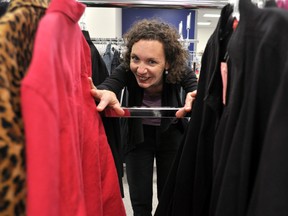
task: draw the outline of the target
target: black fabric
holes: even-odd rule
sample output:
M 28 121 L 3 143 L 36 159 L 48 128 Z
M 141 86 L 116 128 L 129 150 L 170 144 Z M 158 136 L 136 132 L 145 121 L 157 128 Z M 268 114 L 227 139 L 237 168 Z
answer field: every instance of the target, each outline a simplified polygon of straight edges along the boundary
M 8 2 L 0 2 L 0 17 L 5 14 L 6 11 L 9 4 Z
M 288 160 L 287 156 L 288 148 L 288 135 L 287 131 L 288 125 L 288 118 L 287 112 L 288 108 L 287 93 L 288 80 L 287 73 L 287 67 L 286 65 L 285 72 L 280 78 L 279 86 L 277 90 L 277 94 L 273 100 L 273 104 L 271 108 L 271 112 L 265 135 L 263 142 L 263 146 L 261 156 L 259 163 L 257 175 L 255 180 L 255 184 L 249 205 L 247 216 L 283 216 L 288 215 L 288 209 L 287 205 L 288 201 L 288 192 L 287 188 L 288 176 L 287 172 L 288 168 Z
M 267 0 L 266 2 L 265 0 L 265 5 L 264 5 L 266 8 L 271 7 L 277 7 L 277 4 L 275 0 Z
M 288 215 L 288 195 L 287 184 L 288 178 L 287 139 L 288 117 L 287 112 L 288 104 L 286 99 L 288 79 L 288 65 L 287 61 L 288 53 L 287 34 L 288 14 L 285 10 L 277 8 L 269 8 L 259 9 L 248 0 L 240 0 L 239 8 L 240 12 L 240 21 L 236 30 L 230 38 L 228 48 L 228 92 L 227 100 L 218 124 L 216 116 L 210 115 L 212 125 L 216 129 L 209 131 L 205 119 L 195 114 L 203 112 L 209 116 L 207 110 L 211 108 L 216 111 L 219 104 L 215 99 L 219 93 L 216 86 L 222 86 L 216 76 L 208 83 L 207 94 L 203 92 L 203 79 L 210 79 L 205 66 L 205 73 L 201 70 L 197 97 L 193 108 L 192 115 L 183 149 L 177 158 L 178 163 L 174 164 L 171 176 L 177 176 L 169 179 L 164 192 L 157 209 L 155 215 L 175 215 L 246 216 L 281 216 Z M 219 48 L 212 46 L 210 39 L 206 47 L 217 52 Z M 206 131 L 206 142 L 200 142 L 203 130 Z M 215 59 L 208 62 L 203 61 L 201 65 L 214 64 Z M 211 150 L 213 154 L 213 175 L 211 171 Z M 209 139 L 213 138 L 213 132 L 215 136 L 212 148 Z M 201 146 L 194 142 L 197 138 L 195 134 L 199 134 L 198 141 Z M 209 56 L 205 50 L 203 60 Z M 205 94 L 205 100 L 201 106 L 202 100 Z M 209 197 L 209 188 L 213 189 Z M 216 88 L 211 88 L 214 82 Z
M 288 204 L 287 182 L 288 178 L 287 167 L 287 156 L 282 152 L 287 152 L 287 100 L 284 100 L 284 87 L 287 83 L 287 68 L 288 49 L 287 38 L 282 36 L 288 35 L 288 28 L 284 27 L 288 24 L 288 12 L 278 8 L 269 8 L 259 9 L 248 0 L 239 0 L 240 21 L 237 28 L 230 40 L 228 51 L 231 62 L 231 70 L 227 73 L 231 75 L 230 90 L 230 95 L 225 114 L 222 118 L 215 140 L 215 146 L 221 149 L 222 154 L 217 157 L 213 187 L 211 215 L 220 216 L 242 215 L 257 216 L 288 215 Z
M 209 201 L 212 184 L 213 152 L 213 144 L 214 136 L 222 110 L 222 83 L 220 69 L 220 63 L 224 58 L 226 51 L 226 47 L 232 32 L 232 24 L 231 20 L 232 6 L 227 4 L 222 10 L 218 24 L 214 32 L 209 39 L 202 57 L 201 68 L 196 100 L 193 105 L 191 119 L 183 141 L 163 192 L 156 210 L 155 216 L 160 216 L 199 215 L 207 216 L 209 212 Z
M 94 85 L 98 85 L 104 81 L 109 75 L 108 71 L 104 62 L 99 52 L 93 43 L 91 39 L 88 31 L 84 30 L 82 30 L 83 35 L 84 35 L 87 42 L 90 48 L 91 53 L 92 69 L 92 78 Z
M 166 132 L 162 133 L 159 126 L 155 126 L 143 125 L 145 139 L 143 143 L 141 143 L 133 150 L 126 155 L 125 159 L 126 163 L 127 179 L 128 180 L 130 196 L 134 215 L 151 216 L 152 208 L 152 198 L 154 159 L 156 157 L 157 186 L 157 195 L 160 196 L 176 154 L 181 140 L 184 134 L 172 124 Z
M 124 197 L 124 191 L 122 178 L 123 176 L 123 151 L 122 153 L 123 146 L 120 128 L 120 124 L 119 119 L 113 118 L 108 118 L 102 117 L 102 121 L 104 126 L 108 142 L 112 152 L 117 172 L 122 197 Z M 86 40 L 89 45 L 91 51 L 92 71 L 92 79 L 95 86 L 101 83 L 109 76 L 108 71 L 104 62 L 102 58 L 97 49 L 91 40 L 90 36 L 88 31 L 82 30 L 83 35 L 84 35 Z
M 223 120 L 224 128 L 221 129 L 222 133 L 217 138 L 216 145 L 221 146 L 227 154 L 218 158 L 218 164 L 223 164 L 218 169 L 214 181 L 214 189 L 218 192 L 213 193 L 214 207 L 212 211 L 214 216 L 246 215 L 257 216 L 288 215 L 288 196 L 286 183 L 288 179 L 287 168 L 287 157 L 283 155 L 283 151 L 287 150 L 287 137 L 286 133 L 287 123 L 283 123 L 288 115 L 283 112 L 287 105 L 287 101 L 282 99 L 287 79 L 287 66 L 288 48 L 287 39 L 282 35 L 288 35 L 288 29 L 283 27 L 288 25 L 288 12 L 277 8 L 259 9 L 248 0 L 240 0 L 239 8 L 240 12 L 240 20 L 236 32 L 232 36 L 228 50 L 231 61 L 231 99 L 227 105 L 229 112 Z

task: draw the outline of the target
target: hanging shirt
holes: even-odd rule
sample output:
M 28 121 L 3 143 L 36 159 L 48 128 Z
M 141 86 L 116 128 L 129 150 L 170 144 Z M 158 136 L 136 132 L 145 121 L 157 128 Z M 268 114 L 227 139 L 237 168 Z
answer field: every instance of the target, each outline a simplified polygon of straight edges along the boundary
M 53 0 L 38 27 L 32 61 L 28 72 L 22 83 L 21 90 L 21 98 L 27 145 L 27 177 L 28 181 L 27 216 L 88 216 L 92 215 L 103 216 L 123 216 L 125 213 L 114 163 L 100 116 L 96 109 L 94 100 L 90 93 L 90 87 L 87 76 L 91 76 L 91 57 L 89 47 L 79 27 L 78 22 L 85 9 L 84 4 L 71 0 Z
M 26 181 L 24 137 L 23 124 L 20 103 L 20 83 L 25 75 L 31 59 L 35 34 L 39 21 L 44 14 L 48 6 L 49 0 L 44 0 L 40 1 L 36 0 L 28 0 L 24 1 L 18 0 L 11 0 L 5 12 L 0 19 L 0 120 L 0 169 L 1 175 L 0 180 L 0 215 L 24 215 L 26 202 Z
M 111 68 L 113 57 L 113 51 L 112 53 L 111 48 L 112 44 L 110 43 L 109 43 L 106 48 L 105 53 L 103 55 L 103 59 L 107 68 L 109 74 L 111 74 L 112 70 L 111 72 Z

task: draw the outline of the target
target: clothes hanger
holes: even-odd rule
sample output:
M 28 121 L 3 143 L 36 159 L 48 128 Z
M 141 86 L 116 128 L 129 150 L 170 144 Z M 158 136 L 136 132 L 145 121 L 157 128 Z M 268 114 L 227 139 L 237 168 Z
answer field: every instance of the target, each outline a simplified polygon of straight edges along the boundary
M 86 31 L 87 30 L 86 27 L 86 22 L 85 21 L 86 15 L 85 10 L 84 12 L 80 19 L 79 24 L 80 28 L 82 31 Z
M 230 2 L 229 2 L 233 7 L 233 11 L 232 16 L 236 18 L 239 22 L 240 18 L 239 7 L 239 0 L 230 0 Z
M 252 3 L 258 7 L 259 8 L 264 8 L 266 3 L 266 0 L 252 0 Z

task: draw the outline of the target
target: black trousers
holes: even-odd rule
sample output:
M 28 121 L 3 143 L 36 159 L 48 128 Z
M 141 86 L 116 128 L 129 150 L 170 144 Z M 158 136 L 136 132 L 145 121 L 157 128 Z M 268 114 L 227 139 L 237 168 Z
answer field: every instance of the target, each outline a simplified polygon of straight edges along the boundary
M 175 125 L 171 125 L 165 132 L 161 133 L 159 126 L 152 126 L 144 125 L 144 142 L 137 145 L 136 148 L 125 156 L 127 179 L 128 181 L 130 197 L 133 210 L 135 216 L 152 216 L 153 186 L 153 177 L 154 157 L 156 160 L 157 182 L 157 194 L 158 200 L 161 195 L 162 190 L 164 186 L 175 157 L 183 136 L 183 133 L 178 130 Z

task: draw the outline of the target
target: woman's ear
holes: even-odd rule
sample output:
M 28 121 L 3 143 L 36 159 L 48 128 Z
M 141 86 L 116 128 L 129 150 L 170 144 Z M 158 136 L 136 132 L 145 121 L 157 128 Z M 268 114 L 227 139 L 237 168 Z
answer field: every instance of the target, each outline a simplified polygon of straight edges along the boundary
M 165 64 L 165 70 L 169 70 L 170 66 L 170 65 L 167 61 Z
M 168 75 L 169 71 L 169 63 L 165 63 L 165 74 Z

